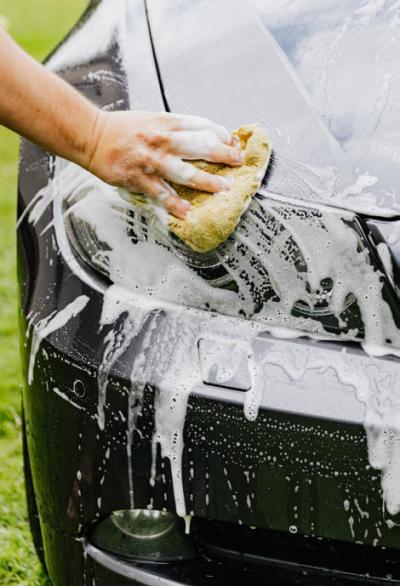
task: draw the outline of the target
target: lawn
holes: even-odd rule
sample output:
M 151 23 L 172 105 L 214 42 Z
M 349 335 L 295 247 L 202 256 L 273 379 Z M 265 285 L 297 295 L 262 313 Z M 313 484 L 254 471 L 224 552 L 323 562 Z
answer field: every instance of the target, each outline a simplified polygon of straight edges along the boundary
M 31 542 L 27 520 L 21 457 L 20 424 L 20 397 L 21 381 L 16 326 L 15 234 L 16 179 L 18 148 L 18 138 L 0 127 L 0 338 L 0 553 L 0 582 L 3 586 L 17 584 L 31 586 L 49 584 L 40 569 Z M 0 0 L 0 24 L 6 24 L 10 32 L 19 43 L 36 58 L 43 59 L 69 29 L 87 4 L 86 0 Z

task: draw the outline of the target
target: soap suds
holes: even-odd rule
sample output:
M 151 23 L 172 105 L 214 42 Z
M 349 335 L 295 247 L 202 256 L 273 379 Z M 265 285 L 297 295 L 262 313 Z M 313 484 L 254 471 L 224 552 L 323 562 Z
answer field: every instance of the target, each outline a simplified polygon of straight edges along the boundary
M 52 391 L 64 400 L 70 403 L 73 407 L 78 409 L 79 410 L 83 410 L 82 406 L 81 406 L 77 403 L 68 397 L 69 396 L 58 389 L 59 388 L 54 387 Z
M 143 386 L 150 381 L 156 387 L 153 479 L 156 471 L 156 446 L 160 444 L 162 457 L 168 458 L 171 464 L 177 512 L 184 517 L 186 511 L 182 480 L 183 432 L 188 396 L 202 381 L 197 351 L 197 342 L 205 335 L 204 324 L 209 322 L 202 310 L 212 310 L 230 323 L 235 335 L 246 348 L 252 385 L 244 398 L 244 413 L 249 420 L 255 420 L 264 394 L 263 362 L 277 360 L 271 353 L 261 357 L 255 340 L 259 332 L 266 329 L 280 336 L 307 334 L 316 338 L 358 340 L 370 354 L 399 354 L 400 337 L 388 303 L 382 296 L 384 277 L 372 264 L 369 254 L 352 222 L 352 216 L 324 206 L 303 207 L 272 197 L 261 197 L 253 202 L 233 237 L 215 254 L 214 259 L 225 271 L 225 284 L 222 288 L 202 276 L 181 249 L 174 244 L 154 217 L 132 207 L 119 196 L 118 192 L 77 167 L 68 164 L 58 175 L 55 206 L 64 206 L 65 222 L 71 221 L 104 245 L 92 250 L 88 239 L 84 255 L 91 249 L 89 262 L 108 275 L 114 283 L 105 293 L 101 325 L 110 327 L 106 335 L 103 361 L 99 371 L 98 421 L 100 429 L 104 429 L 107 383 L 112 366 L 135 338 L 139 350 L 132 367 L 131 416 L 128 428 L 128 464 L 131 460 L 131 445 L 142 404 Z M 307 368 L 335 368 L 342 384 L 351 384 L 366 407 L 366 427 L 371 465 L 381 470 L 384 499 L 389 513 L 400 509 L 400 497 L 394 489 L 395 481 L 400 475 L 400 455 L 395 452 L 396 441 L 387 442 L 388 430 L 393 428 L 389 413 L 376 410 L 376 388 L 381 393 L 384 382 L 373 374 L 381 362 L 368 357 L 361 370 L 353 366 L 349 374 L 347 356 L 334 361 L 334 353 L 330 353 L 323 364 L 312 365 L 312 358 L 302 359 Z M 360 311 L 360 323 L 351 324 L 349 307 Z M 145 323 L 151 323 L 149 336 L 140 342 L 138 337 Z M 298 360 L 290 375 L 295 382 L 303 371 Z M 324 325 L 324 316 L 337 323 L 332 331 Z M 282 367 L 288 369 L 287 351 Z M 133 505 L 133 480 L 130 493 Z M 210 313 L 216 325 L 216 313 Z M 381 453 L 386 448 L 386 459 Z
M 86 306 L 90 298 L 82 294 L 60 311 L 51 313 L 50 315 L 40 320 L 33 325 L 28 375 L 28 380 L 29 384 L 32 384 L 34 375 L 34 368 L 37 354 L 39 350 L 42 340 L 54 332 L 67 324 L 70 320 L 78 315 Z
M 107 384 L 113 366 L 135 339 L 136 354 L 132 364 L 131 385 L 128 401 L 127 444 L 130 502 L 134 508 L 132 449 L 146 383 L 155 387 L 155 421 L 152 479 L 157 475 L 157 445 L 171 464 L 177 514 L 186 515 L 182 473 L 183 434 L 188 397 L 202 381 L 197 351 L 198 339 L 212 335 L 231 344 L 233 356 L 247 352 L 252 387 L 244 396 L 245 417 L 254 421 L 264 394 L 264 369 L 273 364 L 286 373 L 295 386 L 307 372 L 333 370 L 339 382 L 352 388 L 366 409 L 365 423 L 370 464 L 380 471 L 384 502 L 390 515 L 400 512 L 400 437 L 397 362 L 333 351 L 315 353 L 309 348 L 292 350 L 292 345 L 278 339 L 305 335 L 316 338 L 357 341 L 372 355 L 399 354 L 400 335 L 383 292 L 384 275 L 372 265 L 370 257 L 349 215 L 316 205 L 312 208 L 275 198 L 266 192 L 253 202 L 233 238 L 205 261 L 189 253 L 166 233 L 166 216 L 155 206 L 158 216 L 133 208 L 113 189 L 74 165 L 58 164 L 54 180 L 36 195 L 26 213 L 35 225 L 53 200 L 55 228 L 62 253 L 74 271 L 82 272 L 59 225 L 73 221 L 85 242 L 80 251 L 91 265 L 107 275 L 114 284 L 105 291 L 101 325 L 106 330 L 102 362 L 98 374 L 99 389 L 97 419 L 100 431 L 105 429 L 107 414 Z M 297 51 L 299 70 L 319 73 L 314 64 L 321 64 L 323 88 L 313 86 L 316 103 L 328 94 L 330 101 L 324 113 L 338 135 L 343 131 L 340 120 L 350 120 L 374 135 L 370 141 L 354 132 L 353 159 L 374 172 L 374 159 L 399 156 L 387 118 L 396 92 L 397 77 L 374 75 L 379 87 L 373 100 L 372 115 L 366 119 L 358 102 L 356 116 L 336 116 L 343 104 L 331 90 L 330 77 L 340 71 L 351 80 L 351 65 L 343 67 L 339 49 L 337 61 L 323 61 L 323 51 L 306 51 L 304 46 Z M 295 179 L 293 194 L 365 212 L 390 215 L 399 209 L 389 190 L 386 195 L 390 205 L 385 208 L 374 190 L 382 179 L 358 169 L 352 181 L 340 185 L 337 168 L 313 169 L 280 159 L 280 164 L 289 166 Z M 93 39 L 93 56 L 111 44 L 124 2 L 102 1 L 91 20 L 50 61 L 51 68 L 59 70 L 88 58 L 88 39 Z M 366 2 L 345 25 L 357 24 L 360 34 L 352 37 L 368 41 L 377 61 L 397 54 L 398 39 L 393 15 L 393 39 L 376 33 L 371 44 L 365 28 L 382 9 L 383 2 Z M 33 381 L 35 360 L 41 341 L 83 310 L 89 299 L 82 295 L 62 310 L 36 322 L 33 328 L 29 366 L 29 383 Z M 344 48 L 347 55 L 353 49 L 344 29 L 314 38 L 314 46 Z M 235 365 L 218 356 L 213 359 L 218 367 L 217 378 L 221 383 L 236 374 Z M 260 352 L 257 336 L 267 329 L 272 335 L 270 347 Z M 273 6 L 264 8 L 287 18 L 299 8 L 294 2 L 283 12 Z M 378 248 L 385 270 L 389 272 L 388 251 L 380 244 Z M 350 315 L 357 307 L 361 315 L 359 322 L 351 324 Z M 54 387 L 58 396 L 74 405 L 71 399 Z M 205 276 L 218 266 L 218 276 Z M 340 11 L 337 3 L 330 2 L 330 9 Z M 360 516 L 366 513 L 353 501 Z M 377 41 L 383 45 L 375 52 Z M 346 100 L 346 108 L 354 106 Z
M 399 213 L 398 164 L 400 159 L 399 136 L 399 101 L 400 79 L 397 73 L 397 58 L 400 48 L 400 12 L 398 2 L 379 0 L 344 0 L 339 3 L 331 0 L 321 3 L 309 0 L 265 2 L 261 0 L 252 0 L 265 27 L 273 34 L 289 61 L 288 66 L 299 79 L 319 117 L 323 120 L 340 145 L 345 169 L 337 169 L 334 189 L 330 193 L 325 193 L 321 202 L 330 199 L 333 205 L 340 205 L 340 199 L 348 207 L 369 213 L 380 215 Z M 290 192 L 296 197 L 302 197 L 302 190 Z M 374 182 L 368 186 L 365 182 L 368 178 L 367 171 Z

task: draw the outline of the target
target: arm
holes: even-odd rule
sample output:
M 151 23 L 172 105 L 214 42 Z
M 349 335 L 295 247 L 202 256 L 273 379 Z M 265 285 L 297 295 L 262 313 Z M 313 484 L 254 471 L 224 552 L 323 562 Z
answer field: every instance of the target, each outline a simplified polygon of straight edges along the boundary
M 0 26 L 0 123 L 60 157 L 68 159 L 89 170 L 108 183 L 133 191 L 143 193 L 159 201 L 171 213 L 179 217 L 185 217 L 189 207 L 165 180 L 213 192 L 229 188 L 227 180 L 196 169 L 187 160 L 203 159 L 237 166 L 243 162 L 241 152 L 234 146 L 228 130 L 204 118 L 163 113 L 135 112 L 107 112 L 101 111 L 65 82 L 38 63 L 17 46 Z

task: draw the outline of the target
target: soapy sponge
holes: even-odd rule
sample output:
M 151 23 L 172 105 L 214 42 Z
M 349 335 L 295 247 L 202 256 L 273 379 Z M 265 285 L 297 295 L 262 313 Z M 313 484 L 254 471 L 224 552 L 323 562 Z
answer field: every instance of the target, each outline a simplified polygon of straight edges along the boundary
M 190 202 L 193 208 L 183 220 L 169 215 L 169 229 L 193 250 L 200 252 L 207 252 L 214 249 L 223 242 L 233 233 L 239 222 L 242 215 L 249 205 L 251 198 L 259 187 L 267 169 L 270 158 L 271 150 L 268 137 L 264 129 L 257 125 L 242 126 L 232 134 L 239 139 L 241 149 L 245 154 L 245 163 L 240 167 L 232 167 L 222 164 L 210 163 L 203 161 L 195 161 L 195 166 L 205 171 L 218 175 L 230 177 L 235 181 L 229 191 L 212 194 L 175 184 L 172 185 L 180 196 Z
M 229 190 L 213 194 L 176 184 L 171 183 L 179 196 L 190 202 L 192 208 L 184 219 L 179 219 L 166 212 L 168 229 L 193 250 L 202 253 L 208 252 L 216 248 L 225 241 L 234 231 L 247 208 L 252 197 L 259 187 L 267 169 L 269 163 L 271 152 L 268 136 L 264 129 L 258 125 L 248 125 L 241 127 L 232 133 L 239 139 L 239 148 L 245 153 L 245 160 L 243 165 L 239 167 L 231 167 L 224 164 L 212 163 L 201 160 L 190 162 L 199 169 L 218 175 L 232 178 L 233 183 Z M 124 190 L 120 189 L 121 196 L 138 206 L 154 212 L 154 206 L 145 195 L 135 193 L 129 193 Z

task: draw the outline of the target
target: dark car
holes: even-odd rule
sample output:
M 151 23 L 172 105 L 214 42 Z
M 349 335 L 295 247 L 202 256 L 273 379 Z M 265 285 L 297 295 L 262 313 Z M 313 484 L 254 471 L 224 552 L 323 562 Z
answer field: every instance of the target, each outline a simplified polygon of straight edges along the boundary
M 42 562 L 55 585 L 318 585 L 400 583 L 400 299 L 400 194 L 398 186 L 400 151 L 399 3 L 387 0 L 233 2 L 228 0 L 93 0 L 75 28 L 46 63 L 96 104 L 107 110 L 140 109 L 202 115 L 232 128 L 256 121 L 268 130 L 274 154 L 265 180 L 233 235 L 215 251 L 195 253 L 169 232 L 156 208 L 135 206 L 128 196 L 74 165 L 58 159 L 27 142 L 22 142 L 19 186 L 18 263 L 21 344 L 26 383 L 23 395 L 25 472 L 32 534 Z

